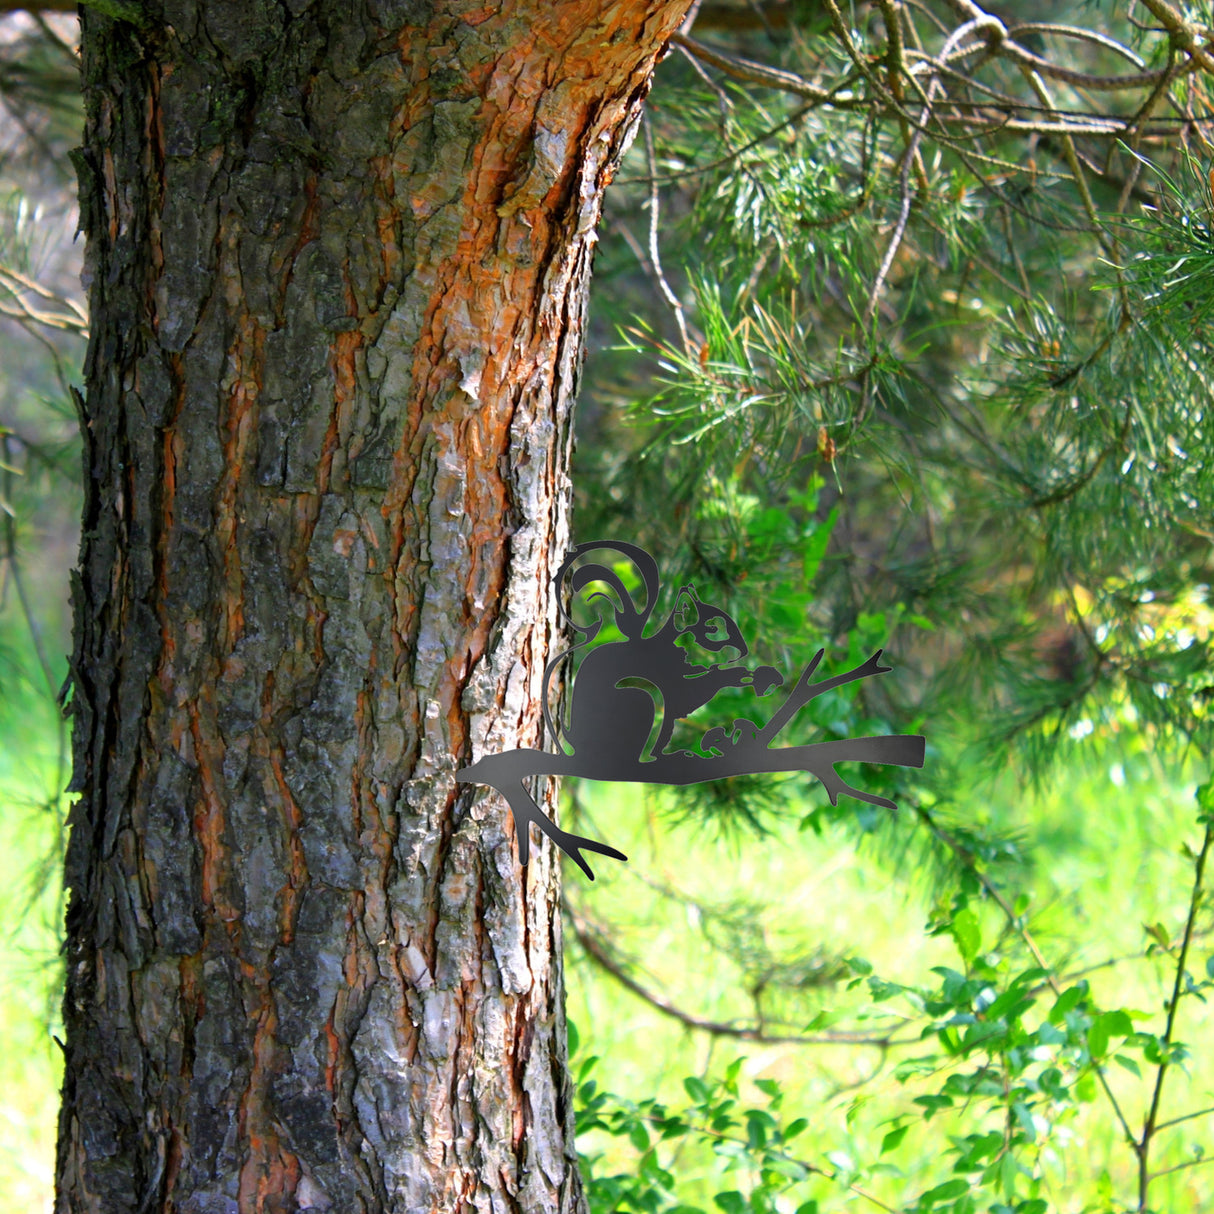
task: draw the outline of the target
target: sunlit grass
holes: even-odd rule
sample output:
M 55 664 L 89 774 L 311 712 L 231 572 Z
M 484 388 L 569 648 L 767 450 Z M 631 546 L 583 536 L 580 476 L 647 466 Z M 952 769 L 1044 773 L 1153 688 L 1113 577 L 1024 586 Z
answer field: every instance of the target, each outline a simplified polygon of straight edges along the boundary
M 569 899 L 586 917 L 613 925 L 612 944 L 639 962 L 633 977 L 677 1007 L 707 1020 L 755 1019 L 739 967 L 705 942 L 696 910 L 743 899 L 769 903 L 753 926 L 777 954 L 795 939 L 832 953 L 864 957 L 883 978 L 911 985 L 929 983 L 933 964 L 963 968 L 951 937 L 926 934 L 933 904 L 928 879 L 912 848 L 899 866 L 841 828 L 815 836 L 786 829 L 779 837 L 723 845 L 704 833 L 667 825 L 655 808 L 670 793 L 582 783 L 576 793 L 595 834 L 630 854 L 628 866 L 602 864 L 592 887 L 571 867 L 565 876 Z M 1048 961 L 1066 974 L 1086 973 L 1098 1006 L 1133 1008 L 1149 1015 L 1137 1028 L 1160 1030 L 1175 970 L 1165 955 L 1147 959 L 1144 924 L 1161 923 L 1177 939 L 1187 910 L 1193 865 L 1180 846 L 1199 842 L 1192 782 L 1142 753 L 1132 761 L 1074 764 L 1036 795 L 1005 785 L 975 801 L 975 811 L 1023 834 L 1029 863 L 1016 873 L 1011 893 L 1028 893 L 1032 930 Z M 742 1076 L 780 1080 L 787 1117 L 807 1116 L 811 1127 L 796 1143 L 800 1157 L 822 1164 L 832 1151 L 875 1162 L 890 1118 L 910 1111 L 919 1088 L 898 1083 L 891 1073 L 897 1058 L 928 1051 L 928 1045 L 882 1054 L 871 1046 L 770 1046 L 711 1037 L 656 1011 L 622 987 L 573 946 L 569 971 L 569 1014 L 580 1030 L 584 1054 L 599 1054 L 598 1086 L 635 1100 L 656 1095 L 674 1107 L 686 1105 L 682 1077 L 720 1072 L 738 1053 L 748 1057 Z M 1115 1209 L 1116 1198 L 1136 1206 L 1137 1165 L 1106 1099 L 1098 1090 L 1041 1154 L 1052 1210 Z M 903 1149 L 888 1157 L 901 1171 L 869 1185 L 893 1205 L 946 1178 L 947 1134 L 974 1131 L 961 1113 L 912 1128 Z M 1192 1048 L 1187 1072 L 1172 1068 L 1164 1088 L 1161 1121 L 1214 1105 L 1214 1060 L 1203 1046 L 1212 1027 L 1208 1006 L 1192 997 L 1182 1002 L 1177 1037 Z M 1195 1166 L 1158 1178 L 1150 1189 L 1151 1206 L 1158 1210 L 1197 1210 L 1214 1195 L 1214 1167 Z M 674 1167 L 682 1199 L 712 1209 L 711 1195 L 723 1188 L 746 1188 L 744 1176 L 723 1176 L 712 1158 L 684 1150 Z M 1152 1172 L 1191 1159 L 1214 1144 L 1210 1117 L 1185 1122 L 1159 1135 L 1152 1149 Z M 1144 1064 L 1142 1081 L 1112 1065 L 1106 1074 L 1133 1130 L 1140 1132 L 1156 1072 Z M 801 1023 L 771 1031 L 796 1032 L 819 1011 L 862 1007 L 864 989 L 848 993 L 846 980 L 805 993 Z M 636 1156 L 626 1142 L 595 1133 L 580 1140 L 582 1153 L 605 1152 L 599 1173 L 628 1171 Z M 1187 968 L 1201 978 L 1212 946 L 1207 914 Z M 826 1210 L 852 1208 L 840 1189 L 823 1182 L 808 1188 Z M 992 948 L 1004 917 L 988 905 L 982 916 L 984 942 Z M 652 884 L 675 886 L 693 905 L 667 902 Z M 1035 1026 L 1053 1002 L 1047 991 L 1025 1020 Z M 885 1022 L 848 1020 L 834 1026 L 864 1028 Z M 748 1102 L 762 1107 L 766 1099 L 752 1086 Z M 879 1010 L 911 1010 L 896 1000 Z

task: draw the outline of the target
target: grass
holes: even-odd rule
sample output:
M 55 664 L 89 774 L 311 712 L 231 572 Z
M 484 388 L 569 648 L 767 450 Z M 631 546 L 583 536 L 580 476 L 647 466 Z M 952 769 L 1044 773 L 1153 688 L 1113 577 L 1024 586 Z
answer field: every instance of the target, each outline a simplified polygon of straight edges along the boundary
M 612 924 L 611 943 L 634 962 L 633 977 L 678 1007 L 715 1021 L 755 1018 L 746 978 L 756 951 L 863 956 L 882 978 L 915 986 L 932 981 L 931 965 L 963 966 L 952 938 L 926 931 L 935 910 L 926 868 L 888 844 L 877 848 L 841 826 L 818 837 L 793 831 L 736 846 L 663 824 L 660 807 L 671 794 L 583 783 L 576 792 L 593 831 L 630 855 L 628 866 L 604 866 L 593 887 L 571 868 L 566 877 L 568 897 L 584 917 Z M 1051 964 L 1070 974 L 1087 969 L 1097 1006 L 1137 1008 L 1150 1015 L 1135 1027 L 1160 1030 L 1175 968 L 1160 952 L 1147 959 L 1145 924 L 1162 923 L 1174 939 L 1185 922 L 1193 864 L 1180 850 L 1199 841 L 1192 781 L 1142 753 L 1132 761 L 1077 764 L 1061 771 L 1050 789 L 1032 796 L 1005 785 L 974 805 L 998 824 L 1022 832 L 1028 861 L 1013 874 L 1016 890 L 1028 894 L 1034 933 Z M 568 1009 L 588 1053 L 599 1055 L 598 1086 L 635 1100 L 655 1094 L 675 1109 L 686 1105 L 681 1078 L 721 1073 L 731 1059 L 743 1054 L 751 1104 L 765 1103 L 753 1080 L 780 1080 L 786 1115 L 810 1119 L 796 1154 L 822 1164 L 833 1152 L 875 1162 L 892 1116 L 913 1111 L 914 1085 L 896 1081 L 892 1066 L 909 1052 L 829 1045 L 763 1046 L 690 1030 L 632 995 L 580 950 L 570 948 Z M 1043 1194 L 1060 1213 L 1135 1207 L 1137 1164 L 1104 1097 L 1096 1090 L 1042 1153 Z M 891 1172 L 868 1186 L 893 1206 L 948 1178 L 940 1159 L 948 1134 L 974 1130 L 964 1117 L 942 1116 L 912 1128 Z M 1165 1083 L 1161 1121 L 1214 1105 L 1214 1058 L 1201 1045 L 1210 1036 L 1211 1013 L 1201 997 L 1182 1000 L 1177 1037 L 1192 1046 L 1186 1072 L 1174 1067 Z M 1214 1203 L 1214 1168 L 1197 1164 L 1160 1177 L 1150 1187 L 1152 1209 L 1196 1211 Z M 1214 1144 L 1209 1116 L 1189 1120 L 1161 1134 L 1152 1151 L 1152 1170 L 1193 1161 Z M 674 1168 L 681 1200 L 708 1208 L 719 1189 L 746 1187 L 724 1177 L 718 1160 L 683 1154 Z M 796 1032 L 820 1010 L 861 1010 L 865 1001 L 843 981 L 804 988 L 785 1005 Z M 1140 1130 L 1155 1072 L 1144 1065 L 1142 1081 L 1113 1065 L 1107 1076 L 1133 1128 Z M 703 929 L 713 910 L 758 900 L 764 902 L 735 934 L 736 953 L 709 944 Z M 637 1153 L 624 1141 L 596 1132 L 578 1142 L 582 1152 L 604 1152 L 600 1173 L 634 1169 Z M 1202 978 L 1212 942 L 1208 913 L 1187 968 Z M 812 1191 L 824 1211 L 852 1207 L 838 1187 L 822 1181 Z M 987 905 L 980 915 L 986 947 L 994 946 L 1002 917 Z M 1025 1020 L 1035 1026 L 1053 1001 L 1048 992 Z M 677 888 L 685 900 L 673 902 L 654 886 Z M 877 1022 L 844 1019 L 834 1027 L 868 1027 Z

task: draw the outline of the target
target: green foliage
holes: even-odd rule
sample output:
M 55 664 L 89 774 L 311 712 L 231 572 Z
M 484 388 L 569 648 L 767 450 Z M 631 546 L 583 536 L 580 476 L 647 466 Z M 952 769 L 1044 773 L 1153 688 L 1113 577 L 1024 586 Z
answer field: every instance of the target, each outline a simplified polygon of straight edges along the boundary
M 896 691 L 899 716 L 918 716 L 927 706 L 995 766 L 1015 747 L 1035 774 L 1071 730 L 1116 732 L 1126 711 L 1176 741 L 1209 733 L 1211 444 L 1208 425 L 1210 194 L 1204 163 L 1164 136 L 1108 142 L 1105 177 L 1090 177 L 1054 145 L 1045 161 L 1025 157 L 1023 135 L 993 128 L 967 149 L 939 119 L 915 148 L 934 152 L 910 196 L 902 173 L 907 132 L 856 101 L 876 88 L 865 67 L 890 51 L 876 8 L 859 7 L 850 37 L 755 41 L 752 55 L 851 96 L 838 106 L 726 79 L 715 92 L 683 62 L 653 93 L 653 163 L 635 153 L 611 223 L 625 234 L 655 172 L 673 223 L 662 225 L 662 266 L 682 291 L 676 325 L 660 311 L 661 292 L 613 293 L 611 303 L 633 360 L 591 372 L 591 392 L 621 404 L 597 416 L 600 438 L 580 466 L 579 531 L 640 535 L 688 574 L 735 585 L 769 567 L 770 553 L 753 530 L 831 522 L 815 584 L 763 622 L 774 636 L 850 629 L 861 612 L 901 610 L 901 621 L 931 621 L 931 637 L 894 629 L 885 639 L 925 673 L 914 700 Z M 987 85 L 1006 97 L 1024 86 L 992 59 Z M 615 287 L 625 247 L 602 251 Z M 891 243 L 890 225 L 909 196 L 906 230 Z M 1131 28 L 1117 16 L 1099 36 L 1128 37 Z M 940 36 L 916 17 L 917 38 Z
M 1103 1105 L 1139 1166 L 1139 1185 L 1150 1184 L 1149 1147 L 1160 1130 L 1188 1121 L 1157 1116 L 1164 1075 L 1191 1062 L 1191 1047 L 1176 1035 L 1178 1007 L 1185 998 L 1203 1005 L 1214 982 L 1214 957 L 1200 971 L 1190 968 L 1190 944 L 1211 930 L 1203 870 L 1211 839 L 1209 783 L 1196 793 L 1205 842 L 1189 856 L 1192 891 L 1188 918 L 1180 927 L 1148 926 L 1146 956 L 1159 955 L 1173 971 L 1172 993 L 1160 1012 L 1098 1003 L 1090 981 L 1019 959 L 1038 950 L 1022 913 L 1007 907 L 1007 931 L 991 934 L 986 924 L 992 898 L 967 894 L 965 881 L 939 903 L 928 931 L 950 937 L 961 965 L 933 965 L 925 982 L 890 981 L 862 957 L 846 961 L 843 990 L 868 999 L 859 1006 L 870 1024 L 893 1016 L 901 1046 L 892 1073 L 903 1094 L 883 1092 L 880 1117 L 865 1135 L 856 1119 L 862 1103 L 853 1101 L 841 1118 L 844 1147 L 822 1146 L 823 1117 L 799 1115 L 779 1080 L 761 1077 L 744 1087 L 745 1057 L 737 1056 L 719 1073 L 683 1077 L 684 1101 L 626 1098 L 603 1087 L 604 1061 L 582 1050 L 576 1030 L 569 1032 L 579 1136 L 617 1139 L 629 1146 L 627 1167 L 605 1167 L 603 1151 L 582 1150 L 592 1211 L 669 1211 L 712 1208 L 770 1212 L 803 1209 L 880 1208 L 918 1214 L 934 1209 L 963 1214 L 1077 1209 L 1050 1178 L 1060 1161 L 1083 1145 L 1077 1129 Z M 845 1017 L 822 1010 L 804 1027 L 811 1033 L 838 1026 Z M 1140 1130 L 1132 1131 L 1126 1119 L 1133 1104 L 1148 1111 Z M 1087 1209 L 1119 1210 L 1105 1173 L 1106 1204 Z M 1187 1166 L 1183 1160 L 1154 1176 Z
M 766 1100 L 764 1107 L 742 1107 L 739 1103 L 739 1073 L 744 1059 L 734 1059 L 720 1079 L 708 1081 L 690 1075 L 682 1081 L 689 1102 L 675 1113 L 653 1098 L 633 1103 L 600 1089 L 594 1074 L 601 1060 L 595 1057 L 579 1058 L 575 1052 L 571 1060 L 577 1084 L 577 1123 L 579 1133 L 600 1130 L 616 1138 L 624 1138 L 640 1156 L 635 1169 L 613 1175 L 597 1174 L 598 1156 L 582 1156 L 583 1173 L 593 1214 L 629 1209 L 654 1214 L 692 1214 L 700 1208 L 678 1201 L 676 1176 L 661 1160 L 673 1160 L 688 1145 L 706 1148 L 718 1162 L 728 1183 L 737 1182 L 737 1172 L 747 1170 L 753 1178 L 745 1193 L 735 1187 L 721 1189 L 712 1196 L 713 1205 L 729 1214 L 771 1214 L 784 1207 L 780 1200 L 798 1198 L 810 1178 L 821 1175 L 845 1183 L 846 1166 L 838 1161 L 833 1169 L 823 1169 L 792 1154 L 791 1144 L 807 1127 L 805 1118 L 786 1119 L 780 1110 L 784 1097 L 776 1080 L 760 1080 L 758 1085 Z M 817 1210 L 817 1202 L 807 1198 L 789 1207 L 808 1214 Z

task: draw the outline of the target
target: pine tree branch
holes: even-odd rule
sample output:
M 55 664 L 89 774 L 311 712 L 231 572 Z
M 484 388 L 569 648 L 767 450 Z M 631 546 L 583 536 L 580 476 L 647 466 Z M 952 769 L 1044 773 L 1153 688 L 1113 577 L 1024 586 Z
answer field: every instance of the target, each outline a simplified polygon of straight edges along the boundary
M 1206 52 L 1211 40 L 1211 32 L 1184 20 L 1183 16 L 1165 0 L 1139 0 L 1160 22 L 1169 33 L 1173 44 L 1188 53 L 1205 71 L 1214 73 L 1214 59 Z M 1205 46 L 1199 42 L 1199 37 L 1204 40 Z
M 832 100 L 835 90 L 827 90 L 811 84 L 796 74 L 750 60 L 732 56 L 716 50 L 682 33 L 676 33 L 671 40 L 701 61 L 717 68 L 733 78 L 782 90 L 812 101 L 823 102 Z
M 686 1026 L 712 1035 L 769 1044 L 808 1045 L 854 1045 L 875 1047 L 883 1051 L 894 1045 L 904 1044 L 889 1035 L 878 1036 L 846 1031 L 831 1031 L 813 1034 L 773 1034 L 759 1027 L 712 1020 L 687 1011 L 649 989 L 632 976 L 603 943 L 603 932 L 591 924 L 566 902 L 565 907 L 573 927 L 575 937 L 591 959 L 602 969 L 633 994 L 656 1010 Z M 910 1042 L 919 1040 L 917 1036 L 906 1040 Z

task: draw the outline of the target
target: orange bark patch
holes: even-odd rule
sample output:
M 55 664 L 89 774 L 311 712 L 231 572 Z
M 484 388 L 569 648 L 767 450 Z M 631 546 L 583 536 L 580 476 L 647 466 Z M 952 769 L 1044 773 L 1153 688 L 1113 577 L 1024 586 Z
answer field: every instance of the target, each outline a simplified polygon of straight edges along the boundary
M 329 491 L 334 456 L 340 444 L 348 446 L 350 438 L 350 415 L 357 388 L 357 354 L 364 341 L 362 332 L 356 329 L 337 334 L 331 350 L 330 364 L 334 380 L 334 407 L 324 439 L 317 480 L 318 493 L 323 494 Z
M 265 330 L 247 313 L 242 319 L 235 341 L 229 351 L 230 374 L 232 379 L 225 422 L 224 470 L 220 483 L 216 530 L 223 558 L 225 589 L 223 607 L 225 634 L 221 639 L 221 646 L 230 650 L 239 638 L 243 627 L 243 581 L 237 533 L 243 518 L 238 504 L 251 436 L 255 431 L 256 403 L 261 387 Z
M 302 814 L 292 795 L 283 771 L 281 749 L 276 746 L 271 752 L 269 758 L 285 823 L 289 832 L 289 865 L 286 882 L 278 892 L 279 907 L 278 922 L 283 944 L 288 945 L 293 942 L 300 901 L 309 879 L 309 873 L 302 841 L 299 832 L 302 821 Z
M 198 704 L 190 702 L 188 710 L 195 754 L 202 785 L 202 798 L 194 812 L 194 832 L 202 851 L 201 879 L 203 904 L 222 921 L 234 922 L 240 915 L 228 899 L 224 886 L 229 859 L 224 840 L 225 828 L 224 802 L 216 780 L 216 772 L 222 769 L 223 747 L 219 740 L 204 736 L 204 726 Z
M 376 230 L 379 238 L 381 265 L 381 280 L 375 295 L 381 293 L 385 285 L 397 281 L 402 258 L 402 252 L 397 236 L 401 217 L 401 213 L 395 197 L 395 185 L 392 155 L 373 157 L 368 164 L 370 176 L 375 183 L 374 190 L 377 202 L 376 213 Z M 391 125 L 394 133 L 398 133 L 398 119 L 394 119 Z
M 324 1026 L 327 1047 L 327 1056 L 325 1070 L 325 1077 L 326 1089 L 332 1094 L 336 1092 L 337 1072 L 337 1066 L 341 1048 L 340 1040 L 334 1028 L 333 1021 L 333 1013 L 331 1012 Z
M 276 1050 L 277 1014 L 267 985 L 263 987 L 264 995 L 253 1043 L 253 1063 L 249 1083 L 241 1102 L 239 1122 L 240 1134 L 248 1145 L 248 1153 L 240 1173 L 237 1202 L 240 1214 L 267 1214 L 296 1208 L 293 1199 L 302 1175 L 298 1159 L 280 1140 L 269 1100 Z

